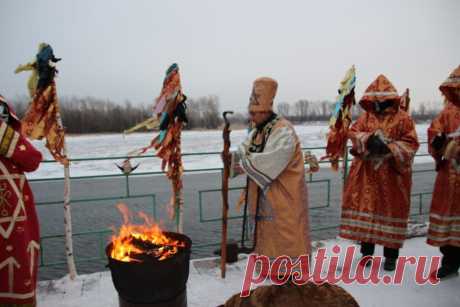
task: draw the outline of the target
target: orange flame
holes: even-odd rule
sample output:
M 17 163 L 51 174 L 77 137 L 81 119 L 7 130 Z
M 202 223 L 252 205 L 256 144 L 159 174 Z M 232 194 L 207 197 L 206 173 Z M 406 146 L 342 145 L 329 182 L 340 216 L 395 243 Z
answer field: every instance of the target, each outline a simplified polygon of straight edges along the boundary
M 123 224 L 120 228 L 118 234 L 112 236 L 111 240 L 113 245 L 110 257 L 117 260 L 125 262 L 139 262 L 140 260 L 136 259 L 136 255 L 145 254 L 153 256 L 161 261 L 169 258 L 178 252 L 179 248 L 185 247 L 185 243 L 177 240 L 174 240 L 165 236 L 158 224 L 154 223 L 154 220 L 146 214 L 142 212 L 138 213 L 139 217 L 145 222 L 141 225 L 131 224 L 131 214 L 128 208 L 125 204 L 120 203 L 116 206 L 123 216 Z M 134 244 L 134 240 L 144 243 L 147 245 L 155 246 L 155 249 L 146 249 Z

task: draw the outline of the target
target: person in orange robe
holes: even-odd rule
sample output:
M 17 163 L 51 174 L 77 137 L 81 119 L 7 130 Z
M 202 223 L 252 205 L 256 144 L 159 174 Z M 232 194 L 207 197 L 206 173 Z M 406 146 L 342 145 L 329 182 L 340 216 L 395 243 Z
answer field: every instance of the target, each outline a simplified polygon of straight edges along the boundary
M 445 82 L 441 84 L 440 90 L 445 97 L 447 104 L 441 112 L 433 121 L 428 129 L 429 152 L 434 158 L 436 162 L 437 175 L 434 188 L 429 219 L 430 221 L 427 239 L 428 244 L 439 247 L 443 255 L 441 268 L 436 272 L 438 278 L 443 278 L 457 273 L 460 266 L 460 65 L 454 71 Z
M 361 252 L 363 257 L 373 255 L 376 244 L 383 245 L 385 258 L 384 269 L 391 271 L 395 269 L 396 260 L 405 239 L 408 218 L 410 209 L 411 173 L 413 158 L 419 146 L 414 123 L 408 114 L 399 108 L 400 98 L 395 88 L 385 76 L 379 75 L 375 81 L 370 84 L 360 101 L 360 105 L 365 111 L 352 126 L 348 134 L 353 144 L 351 151 L 354 157 L 344 188 L 340 232 L 341 237 L 361 242 Z
M 36 170 L 42 160 L 42 155 L 21 133 L 21 126 L 20 122 L 4 98 L 0 94 L 0 306 L 29 307 L 36 306 L 36 290 L 39 247 L 39 225 L 33 195 L 24 173 Z
M 244 174 L 248 175 L 247 198 L 251 229 L 254 234 L 254 243 L 255 253 L 266 256 L 273 259 L 279 256 L 285 255 L 295 258 L 304 255 L 309 255 L 311 250 L 309 227 L 308 202 L 307 188 L 305 180 L 304 158 L 301 148 L 300 141 L 291 123 L 273 112 L 273 103 L 278 86 L 277 80 L 266 77 L 255 79 L 248 109 L 250 118 L 255 125 L 246 139 L 232 154 L 231 174 Z

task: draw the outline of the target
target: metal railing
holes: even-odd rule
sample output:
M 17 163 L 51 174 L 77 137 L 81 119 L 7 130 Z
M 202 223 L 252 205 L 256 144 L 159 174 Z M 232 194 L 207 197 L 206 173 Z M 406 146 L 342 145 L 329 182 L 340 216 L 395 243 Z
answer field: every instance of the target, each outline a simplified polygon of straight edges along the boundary
M 71 199 L 71 205 L 84 205 L 91 202 L 106 202 L 130 199 L 146 198 L 151 199 L 151 213 L 155 219 L 157 216 L 157 202 L 155 193 L 139 194 L 133 194 L 130 188 L 130 178 L 140 176 L 151 176 L 163 174 L 160 170 L 153 172 L 146 172 L 132 173 L 128 175 L 122 174 L 112 174 L 89 176 L 71 176 L 71 181 L 80 180 L 118 178 L 123 178 L 124 188 L 124 195 L 119 195 L 107 197 L 84 198 L 78 199 Z M 74 232 L 72 237 L 93 236 L 97 236 L 99 252 L 97 257 L 76 257 L 76 263 L 86 262 L 105 259 L 105 247 L 107 243 L 107 237 L 112 231 L 110 228 L 90 231 Z M 64 257 L 62 261 L 47 261 L 46 256 L 46 242 L 50 240 L 63 239 L 65 234 L 53 234 L 41 236 L 40 267 L 64 266 L 66 264 Z M 310 186 L 310 191 L 312 190 L 311 185 L 322 184 L 326 184 L 326 200 L 324 204 L 310 207 L 310 210 L 321 210 L 331 207 L 331 188 L 332 190 L 331 178 L 325 179 L 314 179 L 315 175 L 310 173 L 307 177 L 307 182 Z M 199 223 L 217 223 L 221 221 L 221 215 L 208 217 L 204 215 L 203 200 L 204 194 L 220 192 L 220 188 L 215 189 L 210 189 L 198 190 Z M 412 198 L 416 198 L 419 202 L 417 211 L 410 216 L 425 215 L 428 213 L 423 211 L 423 200 L 427 195 L 431 195 L 431 190 L 417 193 L 411 195 Z M 94 157 L 71 159 L 71 162 L 82 162 L 108 160 L 115 160 L 126 159 L 126 156 L 112 156 L 110 157 Z M 223 168 L 202 168 L 190 170 L 184 170 L 184 173 L 207 172 L 219 172 L 221 177 L 223 173 Z M 183 153 L 182 157 L 199 156 L 220 155 L 220 152 L 203 152 L 201 153 Z M 347 151 L 344 160 L 345 161 L 342 180 L 345 181 L 348 174 L 350 158 Z M 63 181 L 62 177 L 32 179 L 28 181 L 35 183 L 55 181 Z M 194 245 L 194 249 L 205 248 L 221 244 L 217 242 L 207 242 L 202 244 Z M 36 202 L 38 207 L 62 204 L 64 201 L 53 201 L 51 202 Z M 312 229 L 312 231 L 317 231 L 336 228 L 340 225 L 335 224 Z M 311 150 L 325 150 L 325 147 L 304 147 L 302 151 Z M 238 220 L 242 219 L 243 215 L 231 215 L 228 220 Z M 146 155 L 137 158 L 142 159 L 159 159 L 152 155 Z M 435 168 L 415 171 L 412 173 L 433 172 Z M 240 191 L 245 188 L 240 186 L 238 187 L 231 187 L 228 191 Z M 46 160 L 42 163 L 57 163 L 53 160 Z M 323 165 L 327 164 L 330 162 L 324 161 L 318 162 Z M 427 156 L 425 154 L 416 156 Z M 194 204 L 187 203 L 189 206 Z M 332 174 L 334 177 L 338 174 Z

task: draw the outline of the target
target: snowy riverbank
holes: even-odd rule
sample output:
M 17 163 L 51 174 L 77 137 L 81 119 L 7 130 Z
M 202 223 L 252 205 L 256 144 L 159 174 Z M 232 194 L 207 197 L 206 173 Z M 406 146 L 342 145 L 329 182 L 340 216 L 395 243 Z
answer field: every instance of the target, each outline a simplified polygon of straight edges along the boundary
M 75 159 L 81 158 L 110 157 L 125 156 L 131 151 L 148 145 L 155 132 L 140 133 L 124 136 L 120 134 L 109 134 L 70 136 L 66 138 L 70 158 Z M 222 148 L 222 132 L 218 130 L 209 130 L 205 131 L 184 131 L 182 137 L 182 153 L 207 152 L 220 152 Z M 114 162 L 121 164 L 122 159 L 116 160 L 78 161 L 71 164 L 71 176 L 86 176 L 116 174 L 121 174 Z M 329 127 L 325 124 L 306 124 L 295 126 L 303 147 L 326 147 L 326 135 Z M 204 168 L 221 168 L 222 164 L 219 155 L 207 155 L 203 156 L 183 156 L 185 170 L 190 170 Z M 40 178 L 63 177 L 63 168 L 55 163 L 42 163 L 38 171 L 28 175 L 29 178 Z M 140 166 L 135 172 L 148 172 L 160 170 L 160 159 L 152 158 L 137 159 L 134 163 L 140 162 Z M 247 130 L 232 130 L 231 141 L 233 147 L 241 143 L 247 135 Z M 426 141 L 427 124 L 421 124 L 416 127 L 420 142 Z M 52 159 L 43 142 L 34 142 L 44 155 L 45 159 Z M 431 162 L 431 157 L 420 157 L 414 162 L 418 163 Z M 312 151 L 319 157 L 324 156 L 324 149 Z M 418 154 L 426 154 L 426 146 L 422 145 Z M 155 154 L 151 150 L 148 154 Z

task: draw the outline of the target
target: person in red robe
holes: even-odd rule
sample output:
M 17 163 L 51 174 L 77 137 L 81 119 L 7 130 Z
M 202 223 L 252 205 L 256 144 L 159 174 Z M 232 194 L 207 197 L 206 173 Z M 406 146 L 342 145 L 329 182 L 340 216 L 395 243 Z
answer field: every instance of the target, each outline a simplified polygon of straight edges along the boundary
M 347 134 L 353 144 L 351 151 L 354 157 L 344 188 L 340 232 L 340 237 L 361 242 L 361 252 L 363 257 L 373 255 L 376 243 L 384 246 L 384 270 L 393 271 L 401 248 L 405 239 L 407 224 L 410 208 L 411 175 L 413 158 L 419 146 L 414 123 L 410 116 L 404 111 L 399 108 L 400 98 L 395 88 L 385 76 L 379 75 L 375 81 L 368 87 L 360 101 L 360 105 L 365 111 L 356 121 Z
M 429 218 L 430 222 L 427 239 L 428 244 L 439 247 L 442 254 L 442 264 L 440 268 L 436 273 L 438 278 L 444 278 L 457 273 L 460 266 L 460 66 L 454 70 L 446 81 L 440 85 L 440 90 L 446 99 L 446 105 L 439 115 L 435 118 L 428 129 L 428 133 L 429 153 L 432 155 L 436 162 L 437 177 L 435 182 Z
M 0 306 L 19 306 L 23 307 L 36 305 L 36 295 L 37 271 L 39 251 L 39 226 L 32 191 L 23 172 L 35 171 L 42 160 L 42 155 L 21 133 L 21 125 L 19 120 L 4 98 L 0 94 Z

